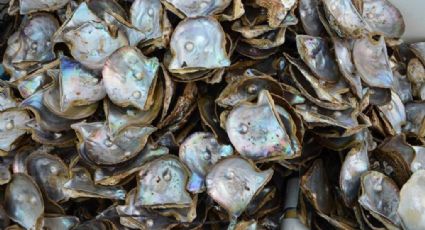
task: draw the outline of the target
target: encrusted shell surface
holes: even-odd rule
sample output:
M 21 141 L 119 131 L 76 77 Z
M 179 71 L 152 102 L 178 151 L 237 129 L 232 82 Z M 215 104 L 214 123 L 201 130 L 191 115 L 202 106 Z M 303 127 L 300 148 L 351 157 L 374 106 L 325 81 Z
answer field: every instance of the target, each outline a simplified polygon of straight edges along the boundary
M 207 173 L 209 168 L 222 158 L 229 156 L 233 154 L 233 150 L 232 146 L 218 143 L 218 142 L 212 133 L 202 132 L 195 132 L 186 138 L 182 143 L 179 150 L 179 155 L 182 162 L 186 164 L 192 173 L 190 177 L 189 181 L 187 185 L 187 190 L 191 192 L 198 193 L 202 192 L 205 186 L 205 177 Z
M 170 46 L 172 57 L 168 69 L 172 72 L 187 71 L 192 72 L 199 69 L 211 69 L 229 66 L 230 65 L 230 61 L 226 51 L 226 40 L 224 32 L 217 20 L 211 17 L 199 17 L 195 18 L 189 18 L 182 21 L 178 24 L 173 33 L 170 42 Z
M 111 55 L 107 60 L 103 69 L 103 79 L 107 94 L 111 101 L 118 105 L 123 107 L 132 106 L 142 110 L 148 110 L 153 103 L 151 99 L 154 89 L 155 89 L 156 79 L 159 63 L 157 58 L 148 58 L 143 55 L 140 50 L 134 47 L 123 47 Z
M 262 171 L 255 167 L 252 162 L 239 157 L 230 157 L 220 161 L 214 165 L 208 173 L 206 178 L 207 192 L 218 204 L 227 210 L 228 214 L 232 217 L 239 217 L 253 198 L 265 185 L 271 178 L 273 174 L 273 170 L 269 169 Z
M 186 190 L 186 186 L 189 176 L 189 172 L 185 165 L 182 164 L 176 157 L 170 156 L 159 158 L 145 165 L 138 174 L 138 185 L 136 195 L 136 206 L 142 207 L 163 208 L 167 207 L 170 208 L 174 207 L 179 208 L 184 207 L 188 207 L 192 204 L 192 199 L 190 195 Z
M 296 157 L 296 153 L 292 147 L 288 134 L 283 124 L 275 110 L 273 101 L 270 95 L 267 91 L 260 91 L 257 104 L 247 103 L 241 104 L 233 109 L 229 114 L 225 126 L 230 140 L 234 147 L 243 156 L 255 160 L 262 160 L 274 158 L 290 159 Z
M 38 187 L 34 181 L 28 176 L 24 174 L 20 173 L 15 173 L 13 176 L 11 181 L 8 185 L 5 192 L 5 208 L 6 212 L 10 218 L 21 225 L 27 229 L 35 228 L 36 230 L 40 225 L 40 218 L 44 212 L 44 205 L 42 196 L 40 191 Z

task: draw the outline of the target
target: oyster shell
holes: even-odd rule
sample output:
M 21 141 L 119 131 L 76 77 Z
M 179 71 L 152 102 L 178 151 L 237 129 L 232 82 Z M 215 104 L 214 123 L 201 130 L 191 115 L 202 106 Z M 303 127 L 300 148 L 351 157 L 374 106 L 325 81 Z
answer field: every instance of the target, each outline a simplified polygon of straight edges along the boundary
M 387 0 L 363 0 L 362 11 L 362 15 L 365 21 L 370 27 L 372 31 L 381 33 L 385 36 L 391 38 L 398 38 L 402 36 L 404 32 L 405 28 L 403 17 L 398 9 Z
M 258 6 L 263 7 L 267 9 L 267 14 L 268 22 L 269 26 L 274 27 L 274 28 L 280 26 L 287 16 L 287 15 L 291 9 L 296 6 L 297 1 L 295 0 L 255 0 L 255 2 Z
M 58 116 L 51 112 L 49 110 L 43 103 L 43 98 L 44 90 L 37 92 L 20 103 L 20 107 L 30 110 L 34 115 L 36 119 L 37 123 L 43 130 L 55 132 L 59 132 L 69 130 L 71 125 L 74 121 Z
M 425 42 L 418 42 L 410 45 L 410 47 L 413 52 L 421 61 L 425 66 Z
M 337 63 L 342 75 L 351 88 L 351 91 L 359 98 L 363 98 L 363 89 L 360 75 L 357 71 L 352 59 L 352 53 L 354 41 L 347 41 L 337 38 L 333 38 L 334 48 Z
M 300 16 L 300 20 L 304 29 L 304 30 L 308 35 L 313 36 L 319 36 L 324 32 L 324 28 L 320 20 L 317 9 L 319 1 L 317 0 L 300 0 L 298 8 Z
M 364 31 L 368 29 L 368 28 L 364 20 L 356 8 L 353 4 L 351 0 L 324 0 L 323 5 L 328 21 L 331 26 L 340 36 L 345 37 L 352 37 L 356 38 L 362 36 Z
M 126 195 L 126 191 L 119 186 L 109 186 L 95 185 L 88 170 L 82 167 L 77 166 L 71 169 L 71 179 L 66 182 L 63 188 L 64 190 L 70 198 L 74 198 L 87 197 L 109 199 L 120 200 L 124 200 Z
M 75 216 L 54 216 L 50 217 L 44 217 L 43 220 L 43 228 L 52 229 L 70 230 L 77 226 L 79 223 L 79 219 Z
M 71 126 L 76 132 L 79 140 L 80 154 L 84 158 L 89 160 L 89 161 L 99 165 L 113 165 L 124 162 L 135 157 L 144 147 L 150 134 L 151 134 L 157 129 L 151 126 L 140 127 L 142 126 L 130 126 L 124 129 L 118 134 L 116 136 L 112 136 L 108 131 L 107 126 L 102 122 L 87 123 L 83 122 L 81 123 L 75 123 Z
M 53 0 L 55 1 L 49 0 L 19 0 L 19 7 L 20 13 L 21 14 L 27 14 L 36 12 L 41 11 L 54 11 L 59 9 L 66 5 L 70 0 Z M 14 0 L 14 1 L 18 1 L 18 0 Z
M 44 205 L 42 196 L 40 191 L 36 183 L 28 176 L 24 174 L 20 173 L 15 173 L 13 176 L 11 181 L 8 185 L 5 192 L 5 208 L 6 212 L 11 219 L 27 229 L 35 228 L 36 229 L 40 227 L 41 222 L 41 218 L 44 212 Z
M 40 91 L 43 92 L 43 105 L 48 108 L 50 112 L 62 118 L 73 120 L 76 120 L 88 117 L 94 113 L 98 107 L 96 103 L 89 103 L 83 100 L 77 103 L 84 104 L 80 106 L 72 106 L 66 97 L 66 95 L 63 95 L 62 89 L 66 86 L 60 87 L 63 85 L 59 71 L 51 70 L 48 74 L 54 79 L 51 85 Z M 89 92 L 83 93 L 84 88 L 79 86 L 76 92 L 68 93 L 70 97 L 74 97 L 75 100 L 79 96 L 78 94 L 88 94 Z M 78 101 L 74 100 L 72 103 L 75 103 Z M 66 105 L 62 102 L 65 101 Z M 74 94 L 76 96 L 70 96 Z M 66 108 L 63 107 L 66 106 Z
M 223 145 L 217 142 L 217 141 L 212 133 L 202 132 L 195 132 L 186 138 L 182 143 L 179 150 L 179 155 L 182 162 L 186 164 L 192 173 L 190 177 L 189 181 L 187 185 L 187 190 L 193 193 L 198 193 L 202 192 L 205 188 L 205 177 L 207 173 L 209 168 L 222 158 L 229 156 L 233 154 L 233 148 L 229 145 Z
M 103 81 L 100 79 L 93 73 L 89 70 L 85 69 L 81 64 L 71 59 L 63 56 L 60 60 L 60 66 L 61 70 L 59 80 L 60 103 L 60 107 L 62 111 L 66 111 L 72 106 L 80 106 L 89 105 L 101 100 L 105 97 L 106 93 L 103 85 Z
M 320 80 L 330 82 L 336 82 L 340 78 L 339 74 L 338 67 L 332 56 L 330 51 L 325 41 L 319 37 L 315 37 L 306 35 L 296 35 L 297 46 L 298 52 L 303 60 Z
M 412 133 L 418 136 L 419 137 L 424 137 L 425 135 L 425 119 L 424 121 L 425 115 L 424 111 L 425 107 L 425 103 L 417 102 L 410 102 L 405 105 L 406 119 L 406 125 L 402 128 L 407 132 Z
M 347 205 L 352 205 L 356 200 L 360 187 L 361 178 L 362 174 L 363 174 L 369 170 L 369 161 L 366 144 L 362 144 L 355 147 L 350 150 L 347 154 L 341 168 L 339 184 L 340 184 L 341 190 L 344 195 L 344 199 Z
M 325 215 L 329 215 L 334 207 L 334 202 L 331 189 L 330 190 L 329 179 L 322 159 L 316 159 L 313 163 L 307 172 L 302 176 L 300 184 L 302 192 L 303 192 L 308 200 L 309 200 L 316 210 Z
M 147 125 L 151 123 L 157 116 L 161 109 L 161 105 L 160 102 L 162 101 L 163 93 L 163 88 L 161 84 L 157 84 L 153 97 L 154 97 L 154 102 L 150 109 L 146 111 L 136 109 L 132 107 L 123 108 L 115 105 L 108 100 L 104 100 L 104 108 L 107 121 L 107 125 L 112 135 L 115 135 L 121 131 L 125 128 L 132 125 Z
M 214 0 L 210 1 L 200 0 L 189 0 L 185 1 L 173 0 L 163 0 L 164 4 L 175 8 L 178 12 L 183 14 L 187 17 L 207 16 L 217 14 L 221 12 L 229 6 L 232 1 L 230 0 Z
M 5 70 L 11 74 L 11 81 L 19 79 L 35 68 L 39 64 L 51 61 L 55 58 L 55 54 L 53 51 L 53 43 L 52 41 L 53 35 L 60 25 L 57 20 L 53 15 L 45 13 L 39 13 L 29 16 L 27 16 L 21 25 L 19 30 L 12 35 L 8 40 L 8 45 L 4 54 L 3 63 Z
M 381 112 L 383 115 L 384 119 L 386 119 L 389 123 L 389 124 L 392 128 L 391 133 L 400 134 L 402 130 L 402 126 L 406 123 L 406 114 L 405 107 L 400 98 L 393 90 L 391 93 L 391 99 L 390 103 L 386 104 L 387 105 L 378 106 L 378 108 Z
M 413 146 L 413 148 L 415 151 L 415 155 L 413 160 L 411 161 L 410 168 L 413 174 L 414 173 L 420 170 L 425 169 L 425 147 L 421 146 Z
M 109 32 L 107 26 L 99 22 L 93 21 L 85 23 L 78 27 L 70 30 L 63 33 L 63 39 L 71 51 L 73 57 L 82 64 L 91 69 L 96 70 L 101 70 L 108 56 L 121 47 L 128 45 L 128 41 L 126 35 L 122 32 L 118 30 L 116 37 L 112 36 Z
M 0 150 L 5 151 L 10 151 L 16 148 L 16 141 L 26 133 L 25 123 L 30 120 L 29 114 L 25 110 L 11 109 L 1 112 L 0 113 Z
M 15 107 L 18 105 L 18 102 L 14 97 L 12 93 L 11 88 L 7 87 L 0 87 L 0 111 L 4 111 Z
M 233 109 L 229 114 L 225 125 L 227 133 L 231 142 L 237 151 L 243 156 L 255 160 L 270 160 L 275 158 L 284 159 L 290 159 L 296 157 L 300 153 L 297 153 L 291 144 L 290 138 L 274 106 L 274 103 L 268 91 L 263 90 L 259 93 L 257 104 L 247 103 L 243 103 Z
M 382 221 L 385 226 L 389 226 L 390 229 L 392 225 L 399 226 L 400 224 L 400 219 L 397 213 L 397 209 L 399 204 L 399 190 L 396 184 L 391 179 L 387 177 L 383 174 L 375 171 L 370 171 L 362 176 L 362 194 L 359 198 L 359 202 L 362 207 L 370 211 L 370 214 L 376 218 Z
M 383 88 L 391 88 L 394 80 L 392 72 L 390 66 L 384 39 L 384 37 L 380 35 L 377 39 L 373 37 L 367 37 L 360 39 L 356 40 L 354 44 L 353 51 L 353 60 L 359 74 L 364 82 L 370 86 L 374 87 Z
M 123 107 L 132 106 L 144 111 L 150 108 L 153 102 L 152 97 L 156 82 L 156 78 L 159 65 L 158 59 L 154 58 L 148 59 L 136 48 L 130 47 L 123 47 L 111 55 L 107 60 L 103 69 L 103 76 L 105 88 L 109 98 L 116 104 Z
M 62 189 L 65 183 L 65 182 L 69 180 L 69 173 L 68 168 L 62 161 L 59 157 L 50 154 L 34 153 L 26 157 L 26 162 L 28 174 L 36 181 L 46 198 L 47 198 L 55 202 L 66 200 L 68 198 L 66 193 Z
M 135 0 L 131 6 L 130 13 L 130 20 L 132 25 L 134 26 L 144 34 L 144 39 L 148 40 L 153 39 L 157 39 L 163 35 L 163 29 L 161 23 L 163 19 L 163 9 L 160 0 Z
M 152 161 L 146 164 L 140 171 L 137 176 L 137 181 L 138 183 L 135 200 L 136 198 L 135 205 L 138 207 L 163 208 L 179 208 L 191 206 L 192 201 L 191 197 L 185 188 L 188 180 L 189 172 L 185 165 L 180 162 L 176 157 L 170 155 Z
M 172 34 L 170 42 L 170 46 L 172 57 L 168 69 L 173 73 L 190 72 L 194 72 L 200 69 L 212 69 L 229 66 L 230 62 L 226 49 L 226 41 L 224 32 L 218 21 L 211 17 L 199 17 L 195 18 L 188 18 L 179 23 Z
M 143 167 L 145 163 L 154 159 L 168 154 L 169 152 L 168 148 L 161 146 L 154 146 L 148 143 L 142 151 L 132 160 L 118 166 L 110 168 L 97 168 L 94 174 L 94 179 L 96 184 L 107 185 L 115 185 L 135 173 Z
M 126 200 L 126 204 L 124 205 L 117 206 L 117 210 L 118 214 L 123 215 L 120 218 L 120 223 L 125 226 L 132 228 L 151 229 L 166 229 L 168 230 L 178 224 L 169 217 L 165 217 L 157 214 L 153 212 L 148 209 L 140 208 L 135 206 L 136 189 L 131 189 L 133 190 L 129 191 Z M 123 216 L 127 215 L 128 217 Z
M 208 172 L 206 179 L 207 192 L 219 205 L 226 209 L 229 215 L 234 218 L 240 216 L 253 198 L 265 185 L 271 178 L 274 170 L 270 169 L 261 172 L 253 163 L 240 157 L 229 157 L 222 160 L 215 164 Z
M 419 170 L 413 174 L 409 180 L 405 183 L 401 189 L 400 194 L 400 199 L 397 212 L 400 217 L 403 228 L 412 230 L 421 229 L 425 226 L 425 220 L 422 214 L 425 209 L 424 205 L 421 201 L 423 196 L 422 189 L 423 191 L 423 182 L 425 175 L 425 170 Z

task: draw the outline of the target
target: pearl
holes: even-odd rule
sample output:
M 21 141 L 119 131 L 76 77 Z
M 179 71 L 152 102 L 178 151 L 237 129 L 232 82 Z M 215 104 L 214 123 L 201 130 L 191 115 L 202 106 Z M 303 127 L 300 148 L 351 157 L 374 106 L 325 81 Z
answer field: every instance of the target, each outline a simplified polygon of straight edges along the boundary
M 194 48 L 194 44 L 191 42 L 186 42 L 185 46 L 184 46 L 187 51 L 192 51 Z

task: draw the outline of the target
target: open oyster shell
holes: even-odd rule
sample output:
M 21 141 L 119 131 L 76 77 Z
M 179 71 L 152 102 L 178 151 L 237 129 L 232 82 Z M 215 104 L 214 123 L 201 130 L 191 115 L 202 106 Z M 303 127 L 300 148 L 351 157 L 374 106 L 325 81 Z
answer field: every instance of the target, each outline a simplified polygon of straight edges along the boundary
M 323 4 L 327 19 L 330 25 L 339 36 L 357 38 L 362 36 L 364 31 L 368 28 L 363 18 L 354 5 L 351 0 L 324 0 Z
M 286 129 L 276 110 L 274 103 L 270 95 L 267 91 L 261 91 L 256 104 L 248 103 L 243 103 L 233 109 L 229 114 L 225 125 L 227 133 L 231 142 L 235 148 L 242 156 L 255 160 L 270 160 L 275 158 L 284 159 L 290 159 L 295 157 L 300 153 L 297 153 L 291 144 L 290 138 Z
M 376 41 L 374 37 L 367 37 L 360 39 L 356 40 L 354 44 L 353 51 L 353 60 L 356 67 L 363 81 L 370 86 L 374 87 L 383 88 L 391 88 L 393 84 L 393 74 L 391 70 L 384 39 L 384 37 L 380 35 Z
M 405 28 L 403 17 L 398 9 L 387 0 L 363 0 L 362 11 L 362 15 L 365 21 L 370 27 L 373 32 L 378 32 L 383 34 L 387 37 L 392 38 L 398 38 L 402 36 L 404 32 Z
M 154 58 L 149 59 L 142 54 L 137 48 L 131 47 L 123 47 L 110 56 L 106 62 L 102 72 L 106 91 L 111 101 L 118 105 L 123 107 L 132 106 L 144 111 L 150 108 L 153 102 L 152 97 L 156 82 L 156 78 L 159 65 L 158 60 Z
M 227 210 L 228 214 L 232 217 L 239 217 L 253 198 L 265 185 L 271 178 L 273 174 L 273 170 L 271 169 L 261 171 L 257 168 L 249 161 L 239 157 L 230 157 L 220 161 L 216 164 L 213 167 L 208 173 L 206 178 L 207 192 L 218 204 Z
M 383 174 L 375 171 L 370 171 L 362 176 L 362 194 L 359 198 L 359 202 L 361 206 L 369 211 L 371 215 L 378 219 L 382 221 L 385 226 L 389 226 L 389 228 L 400 225 L 400 219 L 397 213 L 397 209 L 399 204 L 399 190 L 397 186 L 391 179 L 387 177 Z
M 71 126 L 76 132 L 79 139 L 80 154 L 84 158 L 98 165 L 113 165 L 124 162 L 136 156 L 144 147 L 150 134 L 154 132 L 156 128 L 149 126 L 142 127 L 140 126 L 130 126 L 123 130 L 117 135 L 113 137 L 108 131 L 107 127 L 104 122 L 87 123 L 84 122 L 80 123 L 76 123 Z
M 68 168 L 59 157 L 50 154 L 38 153 L 34 153 L 26 158 L 26 162 L 28 174 L 36 181 L 46 198 L 47 198 L 55 202 L 66 200 L 68 198 L 66 194 L 63 189 L 64 184 L 69 180 L 69 172 Z
M 10 151 L 16 148 L 16 141 L 26 133 L 25 123 L 30 120 L 29 114 L 24 110 L 12 109 L 1 112 L 0 113 L 0 150 L 5 151 Z
M 60 25 L 57 20 L 53 15 L 46 13 L 38 13 L 26 17 L 19 30 L 12 35 L 8 40 L 8 45 L 4 54 L 3 61 L 3 65 L 6 71 L 10 73 L 11 77 L 11 82 L 18 79 L 37 68 L 38 65 L 51 61 L 55 58 L 55 54 L 53 51 L 53 35 Z
M 118 166 L 110 168 L 111 167 L 105 168 L 97 168 L 94 174 L 94 179 L 96 184 L 107 185 L 115 185 L 134 174 L 138 171 L 149 161 L 162 156 L 168 154 L 169 152 L 168 148 L 161 146 L 154 146 L 148 143 L 142 151 L 132 160 Z
M 400 201 L 397 212 L 400 217 L 401 221 L 403 227 L 407 229 L 420 229 L 425 227 L 425 220 L 421 214 L 422 214 L 425 208 L 423 203 L 421 202 L 423 193 L 419 192 L 423 190 L 423 181 L 425 174 L 425 170 L 419 170 L 412 175 L 410 179 L 405 183 L 401 189 L 400 194 Z
M 27 175 L 21 173 L 17 173 L 13 175 L 11 182 L 8 185 L 5 192 L 5 209 L 7 214 L 11 219 L 27 229 L 35 228 L 36 229 L 40 227 L 41 222 L 40 222 L 44 212 L 44 205 L 42 196 L 40 191 L 36 183 Z
M 315 37 L 306 35 L 297 35 L 296 39 L 298 52 L 303 60 L 320 80 L 325 81 L 332 82 L 336 82 L 340 78 L 339 74 L 338 67 L 331 54 L 330 50 L 327 45 L 325 41 L 319 37 Z
M 54 11 L 59 9 L 66 5 L 71 0 L 57 0 L 51 1 L 47 0 L 12 0 L 10 4 L 13 5 L 14 3 L 12 2 L 19 2 L 19 10 L 20 14 L 27 14 L 36 12 L 41 11 Z
M 218 21 L 211 17 L 199 17 L 195 18 L 188 18 L 179 23 L 172 34 L 170 42 L 170 46 L 172 57 L 167 69 L 174 73 L 194 72 L 203 69 L 212 69 L 229 66 L 230 62 L 226 49 L 226 41 L 224 32 Z
M 176 208 L 189 207 L 192 202 L 192 198 L 186 190 L 186 185 L 188 180 L 189 172 L 185 165 L 180 162 L 177 157 L 169 156 L 165 156 L 148 163 L 142 168 L 138 174 L 138 185 L 135 200 L 136 198 L 135 204 L 137 207 L 164 208 Z
M 189 181 L 187 185 L 187 190 L 194 193 L 198 193 L 202 192 L 205 188 L 205 177 L 207 173 L 209 168 L 222 158 L 229 156 L 233 154 L 233 148 L 229 145 L 223 145 L 217 142 L 217 141 L 212 133 L 202 132 L 197 132 L 187 137 L 181 145 L 179 150 L 179 154 L 181 161 L 188 166 L 192 173 L 190 177 Z
M 340 177 L 339 183 L 340 183 L 341 190 L 343 193 L 345 202 L 349 205 L 353 204 L 356 200 L 360 187 L 361 178 L 362 174 L 369 170 L 369 160 L 367 151 L 367 147 L 366 143 L 356 146 L 349 151 L 346 156 L 341 168 Z
M 120 200 L 124 200 L 126 195 L 126 191 L 119 186 L 109 186 L 95 185 L 88 170 L 82 167 L 77 166 L 71 169 L 71 178 L 64 185 L 64 190 L 70 198 L 76 198 L 87 197 L 109 199 Z
M 164 0 L 163 3 L 170 8 L 171 11 L 177 12 L 178 15 L 182 14 L 188 17 L 207 16 L 217 14 L 221 12 L 231 4 L 232 0 L 211 0 L 213 1 L 195 0 L 182 1 L 176 0 Z
M 89 70 L 85 68 L 79 63 L 71 59 L 64 57 L 60 58 L 60 66 L 61 70 L 59 80 L 60 103 L 60 107 L 62 111 L 68 110 L 70 106 L 80 106 L 89 105 L 101 100 L 105 97 L 106 93 L 103 85 L 103 81 L 97 76 Z

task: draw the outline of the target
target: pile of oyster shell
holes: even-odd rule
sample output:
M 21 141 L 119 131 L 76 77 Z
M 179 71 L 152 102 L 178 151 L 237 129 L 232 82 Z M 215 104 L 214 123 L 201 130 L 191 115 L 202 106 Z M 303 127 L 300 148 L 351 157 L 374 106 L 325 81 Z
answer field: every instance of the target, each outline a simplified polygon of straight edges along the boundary
M 387 0 L 93 0 L 0 0 L 0 49 L 2 57 L 0 95 L 0 229 L 44 229 L 48 230 L 85 229 L 353 229 L 425 229 L 425 42 L 406 44 L 400 39 L 405 27 L 402 14 Z

